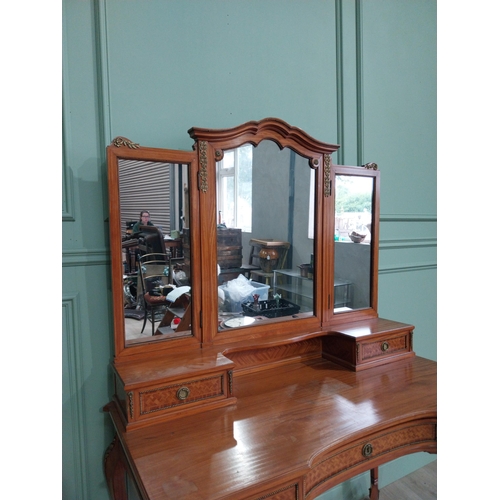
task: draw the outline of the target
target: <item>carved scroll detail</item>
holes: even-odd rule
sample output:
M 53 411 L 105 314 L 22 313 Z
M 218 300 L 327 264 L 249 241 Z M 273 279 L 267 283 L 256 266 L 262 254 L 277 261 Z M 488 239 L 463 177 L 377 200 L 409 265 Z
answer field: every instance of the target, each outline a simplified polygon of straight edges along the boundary
M 207 145 L 207 141 L 200 141 L 199 146 L 200 144 L 200 163 L 201 169 L 200 167 L 199 182 L 199 187 L 202 192 L 206 193 L 208 189 L 208 168 Z
M 118 437 L 115 435 L 112 442 L 110 444 L 107 448 L 105 452 L 103 460 L 103 461 L 105 465 L 109 457 L 112 453 L 113 449 L 117 443 L 118 441 Z
M 137 143 L 135 143 L 124 137 L 119 136 L 114 139 L 113 138 L 112 144 L 117 147 L 125 146 L 131 149 L 137 149 L 141 146 Z
M 378 170 L 378 166 L 377 164 L 373 162 L 370 162 L 363 165 L 361 166 L 365 168 L 365 169 Z
M 331 157 L 329 154 L 325 154 L 324 157 L 324 196 L 327 197 L 331 196 Z

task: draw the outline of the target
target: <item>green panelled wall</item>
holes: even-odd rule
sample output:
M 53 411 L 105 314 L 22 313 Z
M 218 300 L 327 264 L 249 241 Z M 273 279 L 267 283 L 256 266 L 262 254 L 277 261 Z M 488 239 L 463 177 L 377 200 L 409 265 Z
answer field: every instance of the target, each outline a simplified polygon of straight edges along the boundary
M 377 161 L 382 178 L 379 302 L 380 316 L 416 324 L 414 348 L 421 357 L 436 358 L 436 0 L 210 0 L 63 0 L 63 180 L 62 191 L 63 251 L 62 344 L 63 372 L 63 499 L 99 500 L 108 498 L 101 461 L 113 434 L 109 418 L 101 410 L 113 393 L 109 362 L 113 354 L 105 148 L 114 136 L 122 135 L 144 145 L 190 150 L 192 142 L 186 131 L 192 126 L 222 128 L 270 116 L 281 118 L 323 141 L 342 145 L 334 161 L 349 164 Z M 381 468 L 379 481 L 382 486 L 433 460 L 433 456 L 418 454 L 398 460 Z M 369 478 L 365 474 L 325 493 L 321 500 L 356 500 L 364 497 Z

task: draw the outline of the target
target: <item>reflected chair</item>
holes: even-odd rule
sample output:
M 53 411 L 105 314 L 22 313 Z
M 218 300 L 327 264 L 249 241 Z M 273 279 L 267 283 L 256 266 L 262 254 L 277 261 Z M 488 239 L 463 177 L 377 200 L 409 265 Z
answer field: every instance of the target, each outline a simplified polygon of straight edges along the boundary
M 169 268 L 170 283 L 172 283 L 173 269 L 173 263 L 181 264 L 184 261 L 182 240 L 180 238 L 173 240 L 169 239 L 165 240 L 164 236 L 160 228 L 153 226 L 146 226 L 140 225 L 141 236 L 139 239 L 140 242 L 138 246 L 139 251 L 143 254 L 166 254 L 168 259 L 167 261 Z
M 251 239 L 249 243 L 251 247 L 248 264 L 243 264 L 241 267 L 242 272 L 249 280 L 252 271 L 261 270 L 260 263 L 259 253 L 262 246 L 253 239 Z
M 144 254 L 159 253 L 167 253 L 164 241 L 164 237 L 162 232 L 160 228 L 153 226 L 142 225 L 138 228 L 140 229 L 139 238 L 140 242 L 139 246 L 139 250 Z
M 141 333 L 143 332 L 148 319 L 152 322 L 152 335 L 155 335 L 155 322 L 162 319 L 166 311 L 167 303 L 164 291 L 170 291 L 169 278 L 170 271 L 169 264 L 169 256 L 165 253 L 151 253 L 140 256 L 139 261 L 139 275 L 137 295 L 138 300 L 144 310 L 144 321 Z

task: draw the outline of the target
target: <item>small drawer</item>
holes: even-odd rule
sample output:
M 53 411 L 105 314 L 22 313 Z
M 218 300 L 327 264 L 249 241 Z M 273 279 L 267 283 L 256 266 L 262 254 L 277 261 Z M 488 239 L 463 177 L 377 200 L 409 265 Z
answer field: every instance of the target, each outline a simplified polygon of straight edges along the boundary
M 145 390 L 139 392 L 139 410 L 140 416 L 147 415 L 152 413 L 164 411 L 184 405 L 202 402 L 216 398 L 220 398 L 225 397 L 224 384 L 224 373 L 204 377 L 199 379 L 164 385 Z
M 371 331 L 367 328 L 362 328 L 333 332 L 322 339 L 322 356 L 325 358 L 357 371 L 388 363 L 415 355 L 413 351 L 412 343 L 413 327 L 401 327 L 396 331 Z
M 410 349 L 410 332 L 405 332 L 403 333 L 391 336 L 378 340 L 370 340 L 362 341 L 357 344 L 357 352 L 358 362 L 363 362 L 386 356 L 391 356 L 399 352 L 408 352 Z

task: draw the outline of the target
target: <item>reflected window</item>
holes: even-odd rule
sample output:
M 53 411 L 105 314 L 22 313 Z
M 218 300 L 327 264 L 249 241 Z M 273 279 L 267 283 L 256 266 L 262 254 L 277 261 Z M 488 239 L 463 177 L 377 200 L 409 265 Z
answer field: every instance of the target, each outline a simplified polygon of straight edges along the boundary
M 244 232 L 252 232 L 252 175 L 253 145 L 245 145 L 236 149 L 226 151 L 222 160 L 217 163 L 218 188 L 218 223 L 223 224 L 229 228 L 239 228 Z
M 360 235 L 363 239 L 363 243 L 369 243 L 371 238 L 369 229 L 372 221 L 372 206 L 373 180 L 370 178 L 357 177 L 344 175 L 345 176 L 337 176 L 336 182 L 335 237 L 335 241 L 353 241 L 350 236 L 352 233 Z
M 335 234 L 334 313 L 347 312 L 356 309 L 362 309 L 370 307 L 371 301 L 371 258 L 372 253 L 371 234 L 373 211 L 373 199 L 374 181 L 373 177 L 356 175 L 335 175 Z

